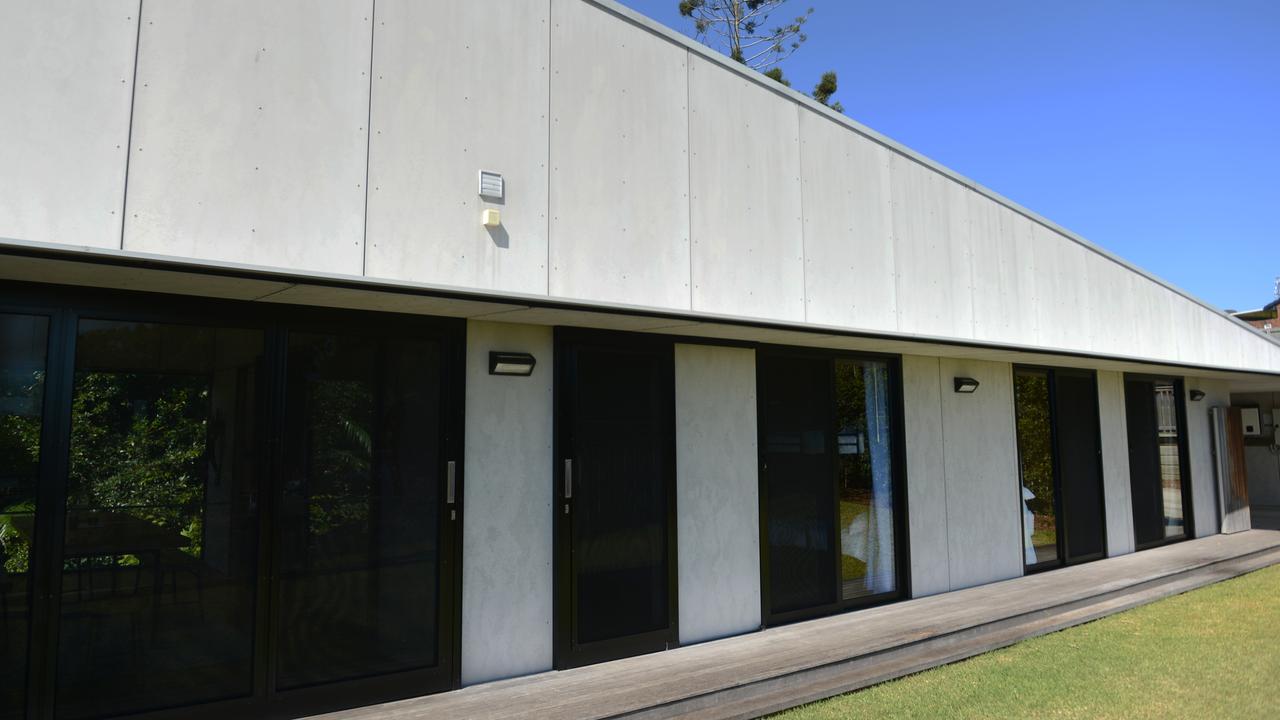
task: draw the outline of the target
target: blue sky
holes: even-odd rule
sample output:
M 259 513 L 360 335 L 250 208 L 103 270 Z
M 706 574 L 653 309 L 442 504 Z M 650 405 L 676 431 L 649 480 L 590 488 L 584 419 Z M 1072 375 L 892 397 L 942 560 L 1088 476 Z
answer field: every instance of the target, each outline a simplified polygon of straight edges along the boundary
M 1272 300 L 1273 281 L 1280 269 L 1280 0 L 1075 0 L 1068 2 L 1021 0 L 879 0 L 789 0 L 786 17 L 814 7 L 807 44 L 782 66 L 795 87 L 808 91 L 825 69 L 839 72 L 839 99 L 853 118 L 1045 216 L 1219 307 L 1254 308 Z M 681 32 L 692 33 L 692 23 L 678 15 L 678 0 L 621 0 L 624 4 Z

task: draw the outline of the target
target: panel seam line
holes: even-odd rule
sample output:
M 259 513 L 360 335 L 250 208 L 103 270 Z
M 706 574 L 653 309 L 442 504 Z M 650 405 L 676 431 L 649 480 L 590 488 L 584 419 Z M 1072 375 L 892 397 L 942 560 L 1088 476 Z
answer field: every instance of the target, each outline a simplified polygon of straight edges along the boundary
M 133 124 L 136 105 L 136 94 L 140 49 L 141 23 L 143 4 L 143 0 L 139 0 L 136 16 L 135 47 L 132 81 L 130 92 L 129 117 L 126 135 L 124 176 L 122 191 L 120 227 L 120 249 L 124 251 L 125 228 L 126 224 L 128 200 L 128 189 L 130 169 L 130 161 L 132 153 L 132 142 Z
M 371 151 L 373 131 L 371 122 L 372 118 L 372 102 L 374 75 L 374 62 L 376 23 L 376 0 L 371 0 L 371 5 L 369 18 L 370 24 L 370 53 L 369 57 L 367 107 L 365 133 L 366 131 L 366 164 L 364 178 L 364 197 L 363 220 L 361 248 L 362 252 L 361 275 L 367 277 L 368 235 L 369 213 L 369 186 L 371 159 Z
M 691 75 L 693 55 L 686 47 L 686 106 L 685 110 L 686 126 L 686 196 L 687 200 L 686 239 L 686 250 L 689 262 L 688 269 L 688 286 L 689 308 L 692 313 L 694 309 L 694 254 L 692 249 L 693 241 L 693 207 L 692 196 L 693 192 L 692 161 L 693 148 L 692 143 L 692 112 Z
M 944 516 L 943 520 L 947 574 L 947 591 L 953 590 L 950 560 L 950 551 L 951 547 L 949 528 L 950 511 L 949 504 L 949 485 L 947 477 L 945 415 L 943 403 L 945 385 L 943 378 L 941 359 L 937 360 L 938 371 L 939 403 L 938 407 L 941 451 L 941 475 L 943 483 Z

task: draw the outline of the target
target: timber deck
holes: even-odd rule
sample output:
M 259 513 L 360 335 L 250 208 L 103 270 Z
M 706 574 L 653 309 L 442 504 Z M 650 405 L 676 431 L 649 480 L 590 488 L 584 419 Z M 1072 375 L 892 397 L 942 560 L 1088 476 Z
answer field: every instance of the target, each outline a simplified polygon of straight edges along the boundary
M 602 664 L 488 683 L 445 693 L 327 714 L 326 720 L 400 720 L 554 718 L 561 720 L 608 718 L 695 718 L 702 720 L 756 717 L 958 660 L 1265 567 L 1280 562 L 1280 531 L 1253 530 L 1233 535 L 1219 535 L 1038 574 Z

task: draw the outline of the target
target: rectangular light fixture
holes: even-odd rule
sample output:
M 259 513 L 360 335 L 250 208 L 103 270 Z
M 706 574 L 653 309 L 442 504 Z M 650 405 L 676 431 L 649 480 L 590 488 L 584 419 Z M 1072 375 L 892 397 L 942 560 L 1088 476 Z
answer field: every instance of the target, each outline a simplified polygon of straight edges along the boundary
M 957 393 L 970 394 L 976 391 L 980 384 L 976 379 L 965 377 L 954 377 L 954 391 Z
M 481 170 L 479 173 L 479 196 L 500 200 L 504 198 L 504 181 L 502 175 L 492 172 Z
M 493 375 L 514 376 L 530 376 L 536 364 L 536 360 L 532 354 L 526 353 L 490 351 L 489 356 L 489 374 Z

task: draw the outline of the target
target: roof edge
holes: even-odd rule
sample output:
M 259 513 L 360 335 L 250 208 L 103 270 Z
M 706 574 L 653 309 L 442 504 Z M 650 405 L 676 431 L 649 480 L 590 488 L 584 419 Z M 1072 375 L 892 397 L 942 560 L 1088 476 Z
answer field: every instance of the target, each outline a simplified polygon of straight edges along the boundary
M 845 127 L 946 177 L 961 184 L 1040 225 L 1057 233 L 1108 260 L 1155 283 L 1235 324 L 1256 334 L 1256 329 L 1232 315 L 1185 290 L 1099 246 L 1072 231 L 918 152 L 844 115 L 834 111 L 793 88 L 782 85 L 730 59 L 706 45 L 613 0 L 580 0 L 674 43 L 699 56 L 803 107 Z M 1280 347 L 1280 340 L 1269 336 L 1262 337 Z

